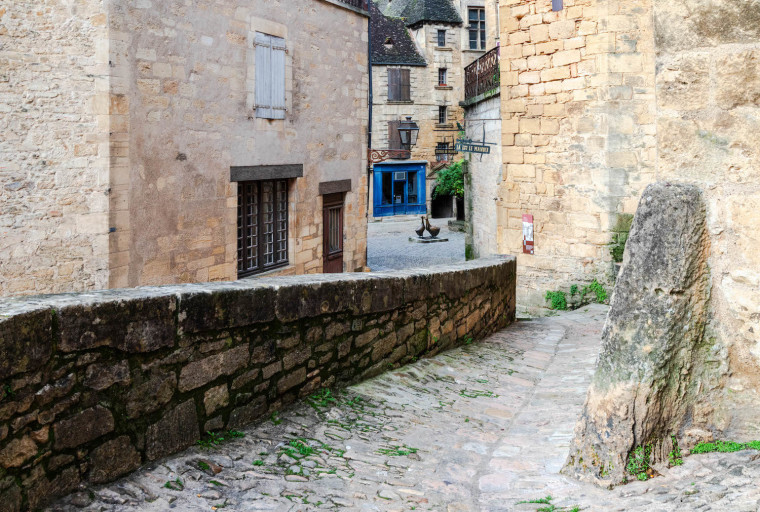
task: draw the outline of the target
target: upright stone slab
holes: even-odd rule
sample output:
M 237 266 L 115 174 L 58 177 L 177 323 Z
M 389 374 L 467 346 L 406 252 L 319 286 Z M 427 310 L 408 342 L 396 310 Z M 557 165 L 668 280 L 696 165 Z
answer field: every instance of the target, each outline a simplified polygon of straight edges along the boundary
M 707 259 L 708 248 L 705 207 L 699 189 L 692 185 L 657 183 L 647 187 L 642 196 L 626 248 L 622 270 L 616 284 L 613 302 L 603 333 L 603 343 L 596 370 L 563 473 L 604 486 L 616 485 L 634 477 L 626 472 L 629 455 L 638 446 L 650 446 L 652 464 L 667 461 L 668 454 L 672 449 L 671 434 L 680 440 L 698 405 L 697 400 L 709 290 Z

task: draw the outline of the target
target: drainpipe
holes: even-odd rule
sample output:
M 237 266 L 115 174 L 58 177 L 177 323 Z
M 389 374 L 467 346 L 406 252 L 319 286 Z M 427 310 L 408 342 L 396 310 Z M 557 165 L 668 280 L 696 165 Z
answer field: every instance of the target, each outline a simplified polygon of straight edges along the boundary
M 365 157 L 367 160 L 367 177 L 368 179 L 367 188 L 366 215 L 367 223 L 369 223 L 369 206 L 372 171 L 371 164 L 369 160 L 369 150 L 372 146 L 373 101 L 372 57 L 371 50 L 372 39 L 371 18 L 372 0 L 368 0 L 368 11 L 370 15 L 368 22 L 368 73 L 369 77 L 368 102 L 368 118 L 367 141 L 367 147 L 368 151 Z M 367 244 L 365 244 L 365 263 L 367 260 Z

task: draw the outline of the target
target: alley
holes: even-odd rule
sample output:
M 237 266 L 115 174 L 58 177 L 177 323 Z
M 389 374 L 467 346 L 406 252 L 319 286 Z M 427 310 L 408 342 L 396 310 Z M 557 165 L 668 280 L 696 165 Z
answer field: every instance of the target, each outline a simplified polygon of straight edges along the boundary
M 220 439 L 206 439 L 205 444 L 146 467 L 121 480 L 100 488 L 85 489 L 48 508 L 52 511 L 130 511 L 275 510 L 292 511 L 342 508 L 346 510 L 533 511 L 547 505 L 518 503 L 552 496 L 553 510 L 623 511 L 708 510 L 758 511 L 760 464 L 749 452 L 687 457 L 685 464 L 664 477 L 607 491 L 558 476 L 592 373 L 607 307 L 591 306 L 583 310 L 552 317 L 522 321 L 482 341 L 426 359 L 340 391 L 323 390 L 290 409 L 272 414 L 268 420 Z

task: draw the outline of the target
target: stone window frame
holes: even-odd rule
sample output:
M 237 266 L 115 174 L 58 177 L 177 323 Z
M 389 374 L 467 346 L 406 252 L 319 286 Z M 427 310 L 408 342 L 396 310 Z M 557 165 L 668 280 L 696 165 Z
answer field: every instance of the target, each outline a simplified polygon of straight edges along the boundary
M 444 29 L 437 29 L 437 46 L 438 48 L 445 47 L 446 45 L 446 35 L 447 31 Z
M 443 125 L 448 123 L 448 107 L 445 105 L 439 105 L 438 108 L 438 123 L 439 125 Z
M 259 17 L 251 16 L 249 22 L 249 31 L 247 37 L 247 65 L 246 88 L 246 109 L 254 115 L 251 116 L 279 129 L 283 129 L 285 120 L 292 114 L 294 81 L 293 80 L 293 53 L 291 43 L 288 37 L 288 28 L 283 24 Z M 256 79 L 255 44 L 256 32 L 283 39 L 287 48 L 285 52 L 285 114 L 284 119 L 272 119 L 255 116 L 255 87 Z
M 448 82 L 448 68 L 444 67 L 439 67 L 438 70 L 438 86 L 440 87 L 444 87 L 449 85 Z

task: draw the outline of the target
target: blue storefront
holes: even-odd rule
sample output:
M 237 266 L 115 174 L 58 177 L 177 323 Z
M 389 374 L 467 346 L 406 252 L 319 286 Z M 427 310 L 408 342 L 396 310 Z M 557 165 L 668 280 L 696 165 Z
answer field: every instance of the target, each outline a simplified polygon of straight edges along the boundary
M 407 162 L 403 163 L 374 164 L 373 201 L 373 216 L 378 217 L 409 214 L 426 214 L 426 162 Z

